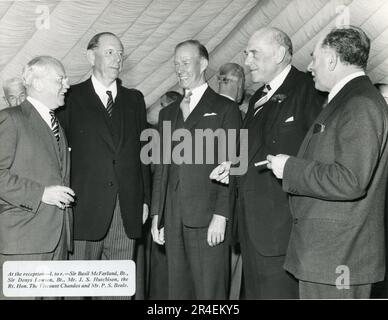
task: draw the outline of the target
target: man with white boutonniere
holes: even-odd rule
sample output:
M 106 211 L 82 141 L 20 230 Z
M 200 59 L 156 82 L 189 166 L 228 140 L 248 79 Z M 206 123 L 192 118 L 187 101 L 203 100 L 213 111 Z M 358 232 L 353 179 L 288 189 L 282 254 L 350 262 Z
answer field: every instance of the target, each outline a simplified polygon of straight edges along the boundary
M 283 31 L 273 28 L 265 28 L 259 30 L 251 37 L 245 50 L 246 58 L 245 63 L 249 68 L 253 82 L 263 84 L 252 97 L 249 104 L 247 115 L 244 120 L 243 129 L 248 129 L 248 169 L 245 175 L 230 177 L 231 188 L 235 190 L 237 223 L 242 255 L 245 292 L 247 299 L 298 299 L 298 282 L 282 268 L 288 244 L 292 223 L 287 195 L 283 192 L 281 183 L 265 165 L 258 165 L 269 154 L 275 155 L 281 153 L 296 155 L 304 136 L 322 107 L 324 98 L 315 90 L 312 78 L 307 74 L 298 70 L 291 65 L 293 51 L 291 40 Z M 210 177 L 222 182 L 228 182 L 228 168 L 221 165 L 213 171 Z

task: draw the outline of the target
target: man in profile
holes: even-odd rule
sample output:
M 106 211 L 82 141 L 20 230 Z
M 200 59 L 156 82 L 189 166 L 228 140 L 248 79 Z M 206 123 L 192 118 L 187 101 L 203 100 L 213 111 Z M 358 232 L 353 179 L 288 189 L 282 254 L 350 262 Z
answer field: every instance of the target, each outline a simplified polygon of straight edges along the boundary
M 71 205 L 74 200 L 75 193 L 69 188 L 70 176 L 70 157 L 65 135 L 55 116 L 55 110 L 64 104 L 64 96 L 69 86 L 63 65 L 57 59 L 47 56 L 40 56 L 31 60 L 25 67 L 23 71 L 23 77 L 27 90 L 27 99 L 18 106 L 0 111 L 0 135 L 1 139 L 0 156 L 0 286 L 0 297 L 4 298 L 2 290 L 2 264 L 7 261 L 28 261 L 65 260 L 72 249 L 72 241 L 71 237 L 72 221 Z
M 297 156 L 281 154 L 267 156 L 268 167 L 282 183 L 283 190 L 289 194 L 293 224 L 284 267 L 299 280 L 299 291 L 301 299 L 341 299 L 370 298 L 371 284 L 384 280 L 385 268 L 384 214 L 388 173 L 388 150 L 387 146 L 388 130 L 388 110 L 386 102 L 365 74 L 370 50 L 370 40 L 360 28 L 353 27 L 335 28 L 316 44 L 308 70 L 312 72 L 317 90 L 329 92 L 328 103 L 318 116 L 305 137 Z

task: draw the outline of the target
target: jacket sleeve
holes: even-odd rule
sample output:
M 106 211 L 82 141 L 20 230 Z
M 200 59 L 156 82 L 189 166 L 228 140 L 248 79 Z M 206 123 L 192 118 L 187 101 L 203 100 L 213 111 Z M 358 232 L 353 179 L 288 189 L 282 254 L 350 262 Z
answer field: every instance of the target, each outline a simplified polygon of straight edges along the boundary
M 242 120 L 240 111 L 237 104 L 232 102 L 226 106 L 227 111 L 226 112 L 223 123 L 222 128 L 226 132 L 227 142 L 227 151 L 226 153 L 227 157 L 226 161 L 230 160 L 229 154 L 236 152 L 236 144 L 239 138 L 239 130 L 241 127 Z M 227 219 L 231 218 L 231 212 L 229 194 L 230 192 L 229 187 L 230 186 L 215 182 L 213 182 L 218 184 L 217 187 L 217 195 L 215 209 L 215 214 L 223 216 L 227 218 Z M 228 141 L 234 135 L 228 135 L 229 130 L 235 130 L 236 134 L 236 141 Z
M 8 112 L 4 111 L 0 113 L 0 135 L 1 139 L 0 158 L 0 198 L 14 206 L 24 210 L 36 213 L 40 204 L 44 190 L 44 186 L 36 181 L 20 176 L 11 170 L 16 154 L 16 149 L 18 141 L 18 132 L 17 127 L 13 118 Z M 27 165 L 29 159 L 25 159 Z
M 146 203 L 150 208 L 151 202 L 151 183 L 150 166 L 141 162 L 141 166 L 143 182 L 144 190 L 144 203 Z M 147 129 L 148 126 L 146 120 L 146 108 L 144 98 L 141 92 L 139 91 L 139 95 L 138 99 L 139 117 L 138 121 L 139 125 L 139 141 L 140 139 L 140 135 L 143 130 Z M 147 142 L 141 141 L 141 148 L 143 148 L 146 143 Z

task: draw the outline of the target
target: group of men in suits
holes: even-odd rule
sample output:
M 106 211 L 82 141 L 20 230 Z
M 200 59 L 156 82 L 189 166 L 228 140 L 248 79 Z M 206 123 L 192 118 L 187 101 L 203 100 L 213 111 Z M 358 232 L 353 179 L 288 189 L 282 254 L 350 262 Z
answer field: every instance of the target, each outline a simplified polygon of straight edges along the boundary
M 180 150 L 203 162 L 174 162 L 174 153 L 185 141 L 170 140 L 172 155 L 165 156 L 162 142 L 163 161 L 156 164 L 152 188 L 149 169 L 140 159 L 141 133 L 146 127 L 144 98 L 139 91 L 123 87 L 118 78 L 122 68 L 124 47 L 118 37 L 108 31 L 95 35 L 88 44 L 87 57 L 92 67 L 91 78 L 69 88 L 64 68 L 57 59 L 43 56 L 31 60 L 25 68 L 23 75 L 28 97 L 20 106 L 0 111 L 0 134 L 2 141 L 0 153 L 0 263 L 9 260 L 64 260 L 68 258 L 78 260 L 135 259 L 135 239 L 139 238 L 151 207 L 153 241 L 167 248 L 168 299 L 227 299 L 230 267 L 229 244 L 236 231 L 241 246 L 245 294 L 248 299 L 279 298 L 369 298 L 372 283 L 381 281 L 384 276 L 384 212 L 388 157 L 387 142 L 388 111 L 386 103 L 364 73 L 369 55 L 370 41 L 361 28 L 336 28 L 317 43 L 309 67 L 313 78 L 292 66 L 293 47 L 290 38 L 282 31 L 275 28 L 263 28 L 254 33 L 247 44 L 245 61 L 253 81 L 262 85 L 251 98 L 246 117 L 242 120 L 237 103 L 213 91 L 207 84 L 205 73 L 209 63 L 209 53 L 197 39 L 178 43 L 174 52 L 175 71 L 184 96 L 160 111 L 158 128 L 163 143 L 168 139 L 166 128 L 171 132 L 185 132 L 192 137 L 192 144 Z M 239 142 L 218 139 L 210 148 L 195 148 L 198 131 L 234 131 L 247 130 L 247 140 L 242 133 Z M 233 175 L 236 159 L 247 164 L 246 173 Z M 233 157 L 227 148 L 248 149 L 247 156 Z M 329 92 L 328 101 L 317 90 Z M 56 115 L 53 111 L 63 106 Z

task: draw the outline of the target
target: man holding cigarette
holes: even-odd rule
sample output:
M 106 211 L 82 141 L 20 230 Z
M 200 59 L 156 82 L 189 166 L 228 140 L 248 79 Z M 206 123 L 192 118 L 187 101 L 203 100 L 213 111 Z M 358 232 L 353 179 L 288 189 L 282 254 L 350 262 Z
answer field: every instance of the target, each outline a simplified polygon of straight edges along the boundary
M 371 284 L 384 279 L 385 264 L 384 253 L 384 210 L 388 169 L 387 165 L 388 157 L 387 143 L 388 111 L 386 103 L 365 73 L 370 47 L 370 40 L 361 29 L 352 27 L 340 29 L 335 29 L 317 44 L 313 54 L 313 59 L 309 67 L 313 74 L 316 88 L 329 92 L 328 103 L 319 115 L 303 141 L 297 157 L 281 154 L 267 157 L 268 165 L 276 177 L 283 180 L 283 190 L 289 193 L 293 221 L 293 225 L 285 263 L 285 268 L 299 279 L 300 298 L 311 299 L 370 298 Z
M 249 67 L 253 82 L 264 84 L 252 97 L 249 104 L 247 115 L 244 120 L 243 129 L 248 129 L 248 163 L 248 169 L 245 175 L 237 177 L 231 176 L 231 186 L 237 197 L 236 206 L 238 225 L 238 234 L 241 245 L 245 291 L 247 299 L 287 299 L 298 298 L 298 290 L 297 281 L 283 269 L 284 260 L 289 238 L 292 222 L 287 196 L 279 182 L 266 167 L 264 162 L 258 166 L 259 162 L 265 160 L 268 154 L 286 153 L 295 155 L 305 134 L 319 112 L 323 101 L 318 95 L 311 77 L 291 66 L 293 49 L 290 38 L 283 31 L 273 28 L 259 29 L 250 39 L 245 52 L 246 56 L 245 64 Z M 221 165 L 212 172 L 211 178 L 224 182 L 228 179 L 228 168 Z

